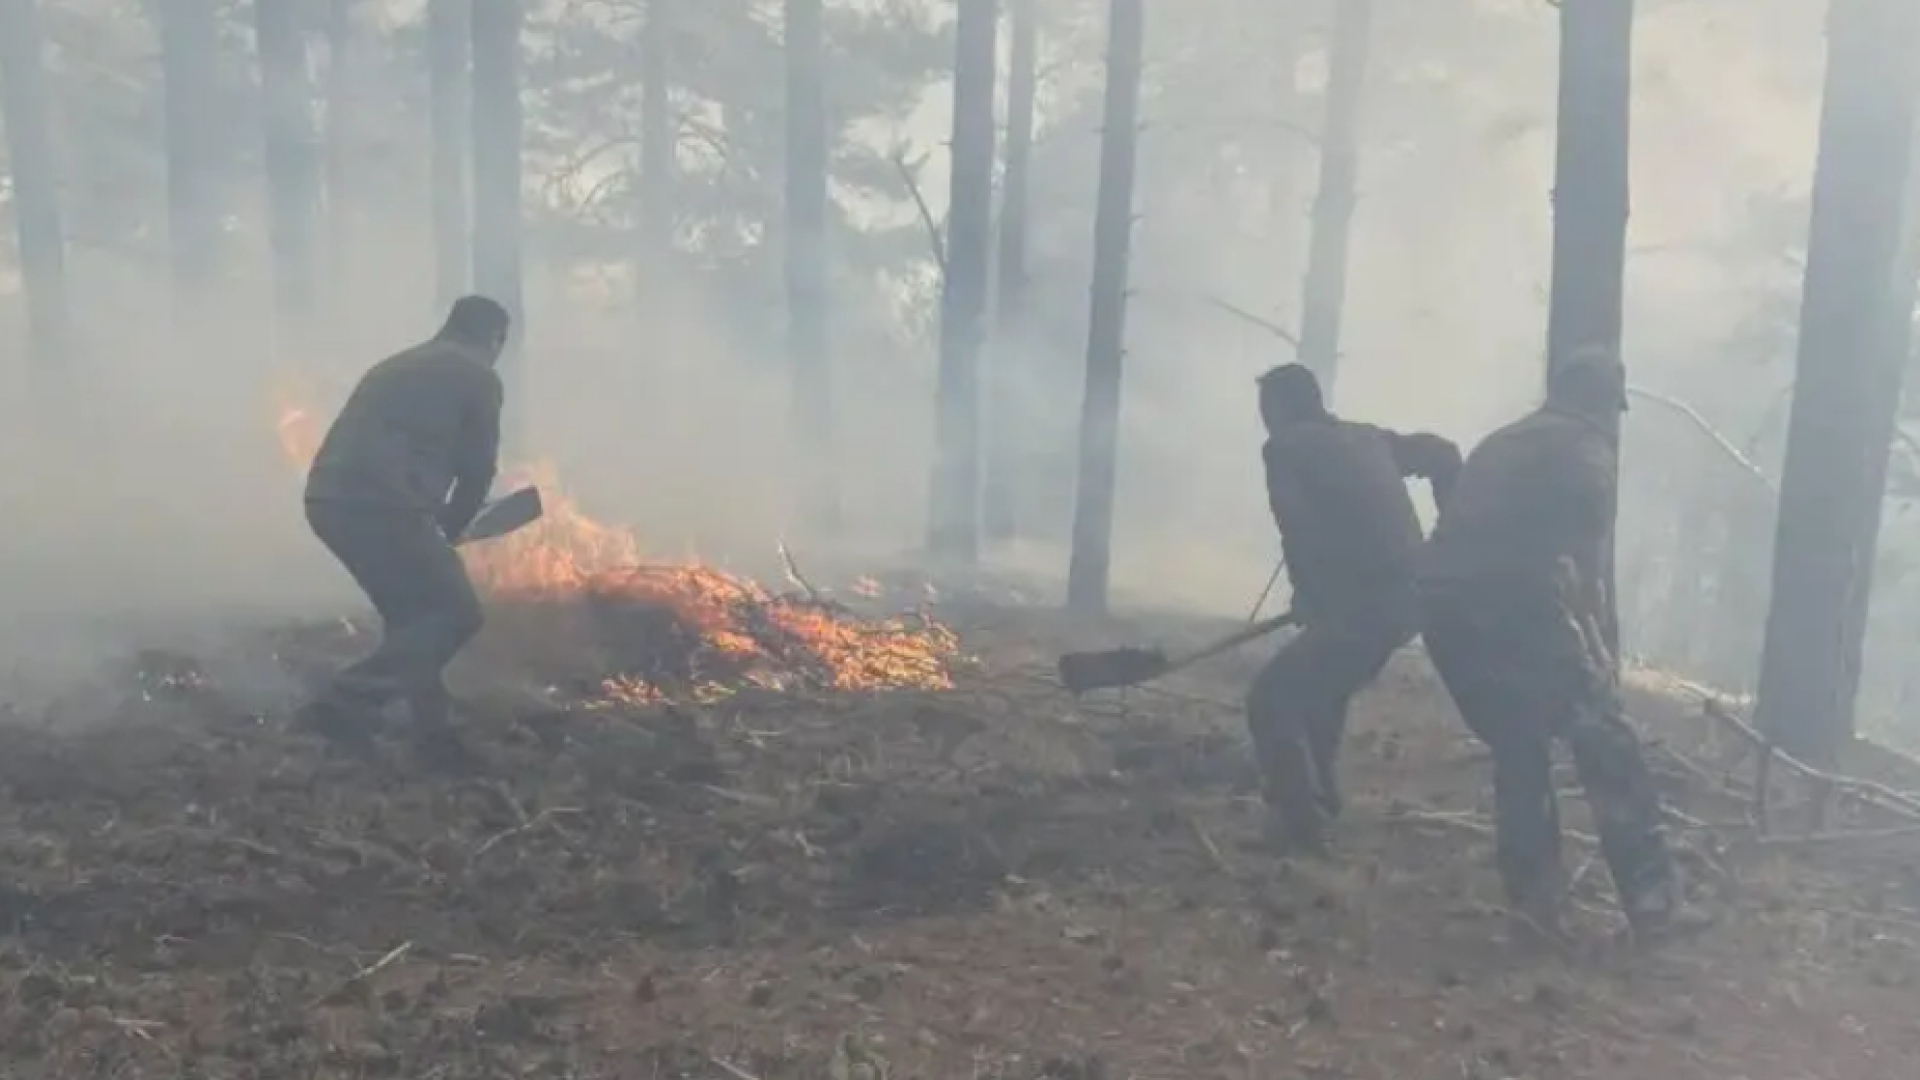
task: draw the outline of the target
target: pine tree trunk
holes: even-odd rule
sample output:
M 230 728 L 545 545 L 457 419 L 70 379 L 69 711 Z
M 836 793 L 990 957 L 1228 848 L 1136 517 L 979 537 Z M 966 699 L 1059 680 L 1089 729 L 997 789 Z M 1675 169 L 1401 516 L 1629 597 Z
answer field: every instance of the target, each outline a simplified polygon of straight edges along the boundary
M 71 358 L 72 322 L 66 286 L 66 257 L 56 169 L 47 115 L 46 78 L 36 0 L 0 0 L 0 123 L 4 123 L 32 354 L 37 367 L 57 370 Z
M 981 471 L 979 366 L 984 335 L 992 241 L 991 211 L 994 158 L 994 93 L 997 16 L 995 0 L 958 0 L 951 150 L 950 201 L 941 305 L 940 349 L 935 424 L 935 457 L 930 486 L 929 552 L 939 561 L 972 567 L 978 560 Z
M 522 381 L 520 345 L 526 334 L 523 286 L 522 128 L 523 120 L 520 90 L 520 51 L 524 14 L 521 0 L 481 0 L 473 6 L 471 20 L 472 84 L 473 273 L 475 289 L 508 309 L 513 323 L 509 349 L 500 366 L 510 394 L 519 388 Z
M 1373 18 L 1373 0 L 1341 0 L 1335 13 L 1330 44 L 1324 118 L 1321 126 L 1319 186 L 1312 213 L 1312 231 L 1303 286 L 1299 360 L 1316 373 L 1329 396 L 1335 385 L 1348 267 L 1352 215 L 1356 204 L 1359 160 L 1359 128 Z
M 263 106 L 263 139 L 277 323 L 283 348 L 311 328 L 314 315 L 316 183 L 313 134 L 310 128 L 311 91 L 308 83 L 304 38 L 295 7 L 276 0 L 255 0 L 254 13 Z
M 832 373 L 828 345 L 829 287 L 826 248 L 828 201 L 829 135 L 825 97 L 823 0 L 786 0 L 785 35 L 787 109 L 785 190 L 787 226 L 785 258 L 789 361 L 792 383 L 792 423 L 800 465 L 801 519 L 828 535 L 840 526 L 840 504 L 836 480 Z
M 221 245 L 210 125 L 213 110 L 211 72 L 214 59 L 215 25 L 212 0 L 161 0 L 157 7 L 160 33 L 170 256 L 177 314 L 186 314 L 203 301 L 215 274 Z
M 1037 0 L 1009 0 L 1010 41 L 1004 170 L 997 254 L 995 318 L 995 346 L 989 368 L 990 403 L 983 506 L 985 534 L 992 540 L 1009 540 L 1020 535 L 1022 474 L 1033 469 L 1036 381 L 1031 374 L 1027 336 L 1029 196 L 1037 74 Z
M 1135 177 L 1138 116 L 1144 36 L 1143 0 L 1111 0 L 1096 217 L 1085 390 L 1081 417 L 1078 473 L 1067 600 L 1070 611 L 1093 616 L 1107 610 L 1116 483 L 1118 440 Z
M 1277 42 L 1273 57 L 1273 102 L 1274 132 L 1266 196 L 1267 226 L 1263 234 L 1266 250 L 1273 260 L 1274 278 L 1290 282 L 1300 280 L 1299 239 L 1300 227 L 1304 217 L 1300 203 L 1304 152 L 1308 145 L 1303 134 L 1302 113 L 1303 100 L 1297 86 L 1299 63 L 1307 35 L 1300 0 L 1287 0 L 1276 14 Z M 1280 309 L 1286 310 L 1293 301 L 1289 297 Z
M 1559 65 L 1558 122 L 1553 200 L 1554 225 L 1548 336 L 1548 365 L 1563 363 L 1575 350 L 1591 345 L 1618 351 L 1622 341 L 1625 251 L 1629 201 L 1633 0 L 1579 0 L 1561 5 Z M 1613 653 L 1618 656 L 1620 636 L 1614 546 L 1610 540 L 1603 558 L 1602 576 L 1606 586 L 1601 628 Z
M 1907 354 L 1914 286 L 1902 247 L 1920 58 L 1920 7 L 1907 0 L 1833 0 L 1828 22 L 1828 60 L 1814 188 L 1795 386 L 1790 410 L 1757 709 L 1758 725 L 1788 751 L 1816 762 L 1829 762 L 1852 736 L 1866 621 L 1890 448 Z
M 353 298 L 353 246 L 356 205 L 352 184 L 352 161 L 356 146 L 356 95 L 355 78 L 357 42 L 353 17 L 357 0 L 328 0 L 326 31 L 328 57 L 325 93 L 325 131 L 324 170 L 328 275 L 336 307 L 349 307 Z
M 432 216 L 436 265 L 436 297 L 444 309 L 468 288 L 471 255 L 469 233 L 467 126 L 471 117 L 470 86 L 470 45 L 472 0 L 429 0 L 427 27 L 430 98 Z
M 677 135 L 669 94 L 670 57 L 675 14 L 673 0 L 649 0 L 640 37 L 640 76 L 642 95 L 640 122 L 640 158 L 639 167 L 641 191 L 640 219 L 643 238 L 643 269 L 655 266 L 672 252 L 674 241 L 673 188 L 675 179 Z

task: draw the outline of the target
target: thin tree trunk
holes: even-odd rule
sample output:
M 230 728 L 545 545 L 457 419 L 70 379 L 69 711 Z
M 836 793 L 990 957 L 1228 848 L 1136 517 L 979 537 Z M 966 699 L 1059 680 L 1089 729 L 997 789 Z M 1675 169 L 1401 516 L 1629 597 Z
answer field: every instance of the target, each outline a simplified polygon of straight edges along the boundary
M 992 239 L 991 211 L 994 156 L 994 93 L 997 10 L 995 0 L 958 0 L 951 150 L 950 206 L 941 305 L 940 352 L 937 389 L 935 458 L 930 487 L 929 551 L 940 560 L 966 567 L 978 560 L 981 463 L 979 365 L 986 313 Z
M 204 300 L 218 264 L 220 233 L 209 127 L 213 110 L 211 72 L 214 56 L 215 28 L 212 0 L 161 0 L 158 6 L 163 82 L 169 245 L 177 314 L 184 314 Z
M 469 96 L 472 0 L 430 0 L 428 12 L 428 52 L 431 118 L 431 191 L 436 267 L 436 297 L 443 308 L 467 290 L 470 270 L 467 129 L 472 114 Z
M 1914 288 L 1902 249 L 1920 57 L 1920 9 L 1908 0 L 1833 0 L 1828 23 L 1828 61 L 1814 189 L 1795 383 L 1781 483 L 1772 580 L 1757 706 L 1758 725 L 1788 751 L 1817 762 L 1829 762 L 1853 733 L 1865 628 L 1890 448 L 1907 351 Z
M 67 292 L 64 237 L 55 163 L 47 116 L 46 83 L 41 34 L 35 0 L 0 0 L 0 122 L 4 122 L 14 197 L 14 209 L 28 318 L 31 350 L 36 364 L 44 369 L 59 368 L 70 359 L 72 324 Z
M 1263 236 L 1278 279 L 1294 282 L 1299 271 L 1298 236 L 1303 217 L 1300 206 L 1304 151 L 1308 146 L 1302 123 L 1302 97 L 1297 88 L 1298 68 L 1306 35 L 1301 3 L 1290 0 L 1276 12 L 1278 34 L 1273 59 L 1273 111 L 1275 128 L 1267 189 L 1267 227 Z
M 640 39 L 641 88 L 640 143 L 641 225 L 644 245 L 643 266 L 655 266 L 672 251 L 674 240 L 673 190 L 676 170 L 677 136 L 669 94 L 670 58 L 675 14 L 673 0 L 649 0 Z
M 1081 417 L 1077 483 L 1067 601 L 1069 610 L 1091 615 L 1107 610 L 1116 483 L 1118 440 L 1133 211 L 1138 116 L 1144 36 L 1143 0 L 1111 0 L 1096 217 L 1085 390 Z
M 989 367 L 990 409 L 983 506 L 985 531 L 990 539 L 1009 540 L 1020 534 L 1021 477 L 1033 467 L 1036 381 L 1031 376 L 1027 334 L 1029 195 L 1037 74 L 1037 0 L 1009 0 L 1010 41 L 1006 129 L 995 304 L 996 340 Z
M 785 37 L 787 111 L 785 192 L 787 225 L 785 260 L 789 363 L 792 382 L 792 423 L 799 458 L 804 520 L 824 532 L 833 532 L 840 525 L 840 508 L 834 463 L 832 371 L 828 353 L 829 289 L 826 250 L 828 202 L 829 132 L 826 112 L 822 0 L 786 0 Z
M 277 322 L 283 344 L 311 329 L 314 313 L 314 219 L 317 188 L 313 157 L 314 137 L 310 127 L 311 90 L 308 83 L 304 40 L 295 7 L 279 0 L 255 0 L 255 26 L 263 104 L 263 138 Z
M 1320 134 L 1320 176 L 1312 217 L 1312 232 L 1303 285 L 1299 361 L 1314 371 L 1330 395 L 1335 383 L 1348 270 L 1351 224 L 1356 201 L 1359 160 L 1359 128 L 1373 17 L 1373 0 L 1342 0 L 1337 7 L 1332 28 L 1324 118 Z
M 324 160 L 328 272 L 333 290 L 344 300 L 352 297 L 353 243 L 356 208 L 351 165 L 355 147 L 357 43 L 353 17 L 357 0 L 329 0 L 326 28 L 328 60 L 325 94 L 325 143 Z
M 1622 343 L 1624 273 L 1629 197 L 1633 0 L 1585 0 L 1561 5 L 1557 142 L 1553 199 L 1554 225 L 1548 335 L 1548 365 L 1560 364 L 1581 347 L 1595 346 L 1618 352 Z M 1601 613 L 1602 629 L 1613 654 L 1617 656 L 1620 637 L 1614 545 L 1610 539 L 1603 557 L 1604 606 Z
M 512 319 L 511 345 L 500 366 L 511 394 L 522 380 L 520 344 L 526 337 L 523 283 L 522 131 L 523 127 L 519 64 L 524 13 L 521 0 L 484 0 L 474 5 L 471 18 L 472 79 L 473 274 L 475 288 L 507 309 Z

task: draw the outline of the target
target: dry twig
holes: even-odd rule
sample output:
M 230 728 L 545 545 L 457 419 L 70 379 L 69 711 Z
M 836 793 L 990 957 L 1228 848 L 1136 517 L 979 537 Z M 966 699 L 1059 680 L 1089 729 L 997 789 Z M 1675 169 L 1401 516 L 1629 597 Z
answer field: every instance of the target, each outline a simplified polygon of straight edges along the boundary
M 313 1005 L 333 1003 L 340 1000 L 346 995 L 401 959 L 413 948 L 413 942 L 406 941 L 390 950 L 372 964 L 357 971 L 340 984 L 316 1000 Z

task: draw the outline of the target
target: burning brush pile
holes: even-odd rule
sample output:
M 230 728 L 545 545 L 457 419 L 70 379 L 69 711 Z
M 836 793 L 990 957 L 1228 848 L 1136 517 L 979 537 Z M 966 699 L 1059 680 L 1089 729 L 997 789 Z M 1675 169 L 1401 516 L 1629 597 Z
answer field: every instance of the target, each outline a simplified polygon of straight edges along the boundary
M 552 468 L 525 469 L 516 481 L 540 486 L 546 511 L 540 520 L 514 534 L 462 549 L 475 584 L 503 614 L 503 621 L 524 628 L 517 640 L 535 651 L 576 648 L 584 632 L 599 648 L 591 687 L 580 687 L 603 704 L 635 704 L 674 700 L 712 700 L 746 689 L 867 691 L 904 688 L 943 689 L 951 686 L 950 665 L 958 653 L 953 632 L 921 613 L 874 619 L 813 593 L 775 594 L 757 583 L 701 562 L 669 563 L 647 561 L 633 532 L 593 520 L 561 491 Z M 302 409 L 283 409 L 278 431 L 284 451 L 298 465 L 310 460 L 320 435 L 316 420 Z

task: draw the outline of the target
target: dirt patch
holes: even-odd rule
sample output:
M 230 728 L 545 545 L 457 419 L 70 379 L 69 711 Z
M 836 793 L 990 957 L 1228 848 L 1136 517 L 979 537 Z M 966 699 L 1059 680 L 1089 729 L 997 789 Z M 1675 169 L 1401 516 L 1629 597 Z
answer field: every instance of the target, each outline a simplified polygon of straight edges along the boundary
M 545 632 L 517 655 L 500 632 L 463 672 L 464 718 L 482 766 L 471 775 L 426 771 L 398 737 L 372 763 L 343 759 L 230 702 L 189 657 L 148 654 L 125 672 L 108 723 L 0 728 L 0 1066 L 9 1077 L 675 1077 L 972 1076 L 1068 1080 L 1129 1076 L 1772 1077 L 1879 1078 L 1919 1051 L 1920 903 L 1910 841 L 1827 845 L 1755 844 L 1743 799 L 1675 766 L 1662 771 L 1685 817 L 1674 826 L 1721 928 L 1655 957 L 1621 948 L 1604 873 L 1576 843 L 1578 954 L 1541 957 L 1509 942 L 1484 829 L 1487 765 L 1414 654 L 1400 658 L 1357 705 L 1335 861 L 1281 863 L 1250 849 L 1258 818 L 1236 705 L 1257 655 L 1226 660 L 1151 693 L 1072 702 L 1044 674 L 1070 626 L 976 606 L 956 689 L 871 694 L 751 691 L 699 705 L 592 704 L 583 661 Z M 1710 773 L 1716 738 L 1691 708 L 1658 696 L 1635 704 L 1664 740 Z M 318 674 L 358 646 L 344 627 L 294 627 L 274 642 L 291 670 Z M 1208 628 L 1167 624 L 1167 644 Z

